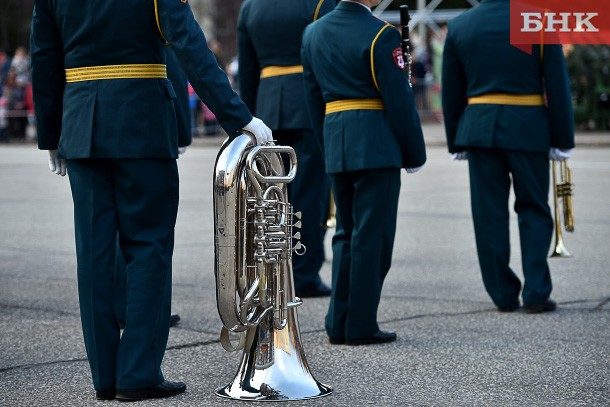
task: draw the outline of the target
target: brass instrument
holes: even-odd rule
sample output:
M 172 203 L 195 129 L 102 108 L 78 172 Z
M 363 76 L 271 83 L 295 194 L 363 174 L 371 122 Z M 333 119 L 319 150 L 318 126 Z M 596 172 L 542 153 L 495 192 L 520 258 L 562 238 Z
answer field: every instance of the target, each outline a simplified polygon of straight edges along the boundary
M 563 226 L 567 232 L 574 232 L 574 226 L 573 200 L 574 186 L 572 179 L 572 172 L 567 163 L 567 160 L 559 161 L 551 160 L 554 198 L 555 238 L 555 248 L 549 257 L 571 257 L 571 255 L 564 245 L 562 235 L 562 228 L 559 204 L 559 198 L 562 202 L 561 208 L 563 216 Z M 557 167 L 559 167 L 559 180 L 557 174 Z
M 326 222 L 324 226 L 328 229 L 331 229 L 336 227 L 336 208 L 334 196 L 331 190 L 330 194 L 329 211 L 328 216 Z
M 217 307 L 223 326 L 221 330 L 221 343 L 227 351 L 244 350 L 236 376 L 229 384 L 214 391 L 218 396 L 242 400 L 273 401 L 306 399 L 324 396 L 332 393 L 332 388 L 318 382 L 311 374 L 302 347 L 296 309 L 302 302 L 294 293 L 291 254 L 304 251 L 304 246 L 299 241 L 293 246 L 293 227 L 300 227 L 300 220 L 293 225 L 293 218 L 300 218 L 300 213 L 293 214 L 292 206 L 287 201 L 287 184 L 294 179 L 297 167 L 296 155 L 291 147 L 271 145 L 256 146 L 251 136 L 242 134 L 230 143 L 226 142 L 221 148 L 215 163 L 213 186 L 214 208 L 215 264 Z M 289 172 L 285 175 L 282 154 L 287 154 L 290 161 Z M 239 335 L 239 341 L 235 346 L 231 341 L 231 333 Z M 300 239 L 298 231 L 294 238 Z

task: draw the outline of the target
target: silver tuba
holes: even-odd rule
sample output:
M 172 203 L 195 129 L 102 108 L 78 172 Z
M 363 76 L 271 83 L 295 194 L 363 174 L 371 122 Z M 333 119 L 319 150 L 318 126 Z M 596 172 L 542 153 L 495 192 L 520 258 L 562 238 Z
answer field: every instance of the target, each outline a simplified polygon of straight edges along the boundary
M 295 152 L 291 147 L 271 145 L 256 146 L 251 136 L 242 134 L 231 142 L 225 142 L 216 159 L 213 184 L 215 251 L 215 266 L 217 307 L 223 326 L 221 330 L 221 344 L 228 351 L 243 350 L 241 363 L 234 379 L 227 385 L 214 391 L 218 396 L 242 400 L 273 401 L 306 399 L 324 396 L 332 393 L 332 388 L 318 382 L 311 374 L 302 348 L 296 308 L 303 302 L 294 294 L 291 253 L 306 250 L 299 241 L 293 246 L 293 227 L 300 227 L 300 221 L 292 222 L 301 215 L 293 213 L 292 207 L 287 200 L 287 184 L 294 179 L 297 167 Z M 284 169 L 283 160 L 287 156 L 291 165 L 287 175 Z M 239 341 L 230 340 L 238 335 Z M 294 238 L 300 239 L 298 231 Z

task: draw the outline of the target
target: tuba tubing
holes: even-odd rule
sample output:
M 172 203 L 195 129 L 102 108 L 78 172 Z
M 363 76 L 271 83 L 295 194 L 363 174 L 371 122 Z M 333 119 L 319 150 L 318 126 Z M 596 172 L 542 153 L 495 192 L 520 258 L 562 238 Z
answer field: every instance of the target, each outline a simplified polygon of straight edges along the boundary
M 295 400 L 320 397 L 332 393 L 332 388 L 317 381 L 311 373 L 302 348 L 296 308 L 303 303 L 294 293 L 292 269 L 292 253 L 305 248 L 299 241 L 293 247 L 293 227 L 299 227 L 300 221 L 292 222 L 301 215 L 294 212 L 287 198 L 287 184 L 295 178 L 297 167 L 296 155 L 291 147 L 271 145 L 256 146 L 253 137 L 245 134 L 223 144 L 216 159 L 213 182 L 215 267 L 217 306 L 222 325 L 220 339 L 222 346 L 228 351 L 244 350 L 236 377 L 227 385 L 215 390 L 217 396 L 242 400 L 272 401 Z M 231 333 L 239 335 L 239 341 L 235 346 L 231 341 Z M 286 175 L 284 168 L 284 157 L 290 165 Z

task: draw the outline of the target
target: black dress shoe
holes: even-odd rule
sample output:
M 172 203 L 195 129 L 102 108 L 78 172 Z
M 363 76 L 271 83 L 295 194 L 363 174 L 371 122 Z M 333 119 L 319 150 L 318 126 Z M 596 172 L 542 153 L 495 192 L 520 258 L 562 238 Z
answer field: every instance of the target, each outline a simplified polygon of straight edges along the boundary
M 346 345 L 355 346 L 373 344 L 387 343 L 395 341 L 398 338 L 395 332 L 379 331 L 370 337 L 361 338 L 353 339 L 346 339 L 345 342 Z
M 320 297 L 327 297 L 331 295 L 331 288 L 322 282 L 318 286 L 313 289 L 305 290 L 296 290 L 296 296 L 303 298 Z
M 345 344 L 345 339 L 341 337 L 330 337 L 329 335 L 328 339 L 329 343 L 334 345 Z
M 172 314 L 170 317 L 170 327 L 172 327 L 176 326 L 181 319 L 181 317 L 177 314 Z
M 106 389 L 108 390 L 104 390 L 96 391 L 96 399 L 99 400 L 114 400 L 116 391 L 115 389 Z
M 158 385 L 146 388 L 132 389 L 116 389 L 116 399 L 123 401 L 136 401 L 148 399 L 170 397 L 181 393 L 186 390 L 186 384 L 182 382 L 173 382 L 165 381 Z
M 520 303 L 518 301 L 508 306 L 499 306 L 498 305 L 497 310 L 502 313 L 507 313 L 516 311 L 520 307 Z
M 556 310 L 557 306 L 556 302 L 551 299 L 547 299 L 547 300 L 541 303 L 524 303 L 523 308 L 524 312 L 529 314 L 546 312 L 548 311 L 552 311 Z

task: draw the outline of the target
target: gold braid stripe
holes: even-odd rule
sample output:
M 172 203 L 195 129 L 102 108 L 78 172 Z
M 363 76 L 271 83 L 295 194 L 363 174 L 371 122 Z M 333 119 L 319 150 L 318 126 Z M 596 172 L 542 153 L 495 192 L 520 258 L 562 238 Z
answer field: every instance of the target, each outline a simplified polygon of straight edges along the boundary
M 125 64 L 123 65 L 116 65 L 94 66 L 75 68 L 70 68 L 65 70 L 66 76 L 66 82 L 75 82 L 91 80 L 117 79 L 148 78 L 167 78 L 166 65 L 162 64 Z
M 270 77 L 275 76 L 294 74 L 303 72 L 303 65 L 295 65 L 293 66 L 269 66 L 262 69 L 260 77 L 261 79 Z
M 170 44 L 169 43 L 165 37 L 161 28 L 159 17 L 158 9 L 158 5 L 157 0 L 154 0 L 155 17 L 158 30 L 160 34 L 163 39 L 166 46 Z
M 313 21 L 316 21 L 318 17 L 319 11 L 324 1 L 325 0 L 320 0 L 317 6 L 313 17 Z
M 380 90 L 376 77 L 374 65 L 374 50 L 375 44 L 377 40 L 385 29 L 392 26 L 388 23 L 386 23 L 386 25 L 380 29 L 380 30 L 377 34 L 372 42 L 371 46 L 370 55 L 370 62 L 371 66 L 372 76 L 374 83 L 374 84 L 378 91 L 380 91 Z
M 349 110 L 384 110 L 384 105 L 381 99 L 347 99 L 345 100 L 339 100 L 327 103 L 326 108 L 325 114 L 327 115 L 333 113 Z
M 545 104 L 544 101 L 543 95 L 535 94 L 528 95 L 522 94 L 487 94 L 468 98 L 468 104 L 497 104 L 510 105 L 533 106 L 540 106 Z

